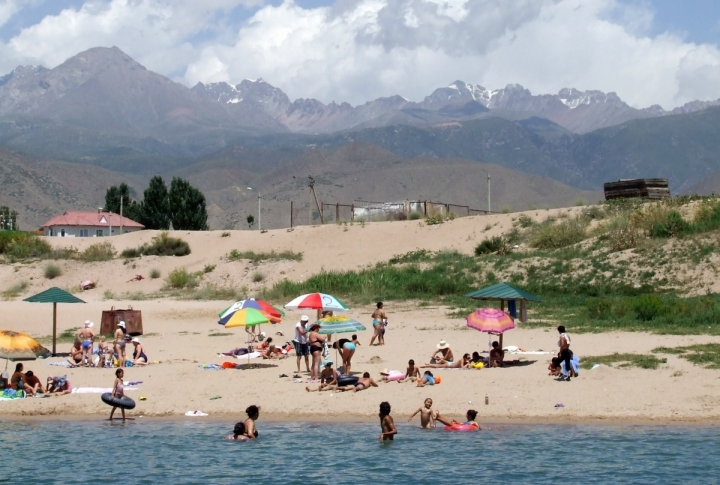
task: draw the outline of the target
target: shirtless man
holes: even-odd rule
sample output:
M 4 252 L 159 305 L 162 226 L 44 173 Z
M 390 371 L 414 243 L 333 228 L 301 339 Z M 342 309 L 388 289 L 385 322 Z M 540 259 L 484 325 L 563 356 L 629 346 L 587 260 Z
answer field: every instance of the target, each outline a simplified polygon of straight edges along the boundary
M 424 402 L 424 406 L 417 409 L 414 413 L 409 416 L 408 423 L 412 420 L 416 414 L 420 413 L 421 419 L 421 427 L 425 428 L 436 427 L 435 420 L 439 414 L 439 412 L 432 409 L 433 400 L 428 398 Z
M 370 387 L 378 387 L 378 385 L 370 376 L 369 372 L 365 372 L 355 385 L 340 387 L 336 390 L 341 391 L 352 391 L 353 393 L 367 389 Z
M 320 374 L 320 385 L 315 389 L 311 389 L 309 386 L 305 388 L 307 392 L 318 392 L 336 390 L 338 386 L 337 376 L 337 372 L 332 368 L 332 362 L 327 362 L 323 370 Z
M 81 342 L 82 348 L 82 356 L 81 365 L 92 367 L 92 359 L 93 345 L 95 334 L 91 327 L 95 324 L 87 319 L 84 324 L 84 328 L 78 333 L 78 338 Z
M 71 367 L 75 367 L 82 366 L 83 362 L 83 351 L 82 346 L 80 341 L 76 339 L 70 351 L 70 355 L 67 360 Z
M 454 356 L 452 351 L 449 345 L 445 340 L 441 340 L 437 346 L 437 350 L 432 354 L 429 364 L 452 364 L 454 360 Z
M 467 369 L 472 361 L 469 353 L 465 353 L 461 359 L 452 363 L 436 364 L 426 364 L 420 368 L 452 368 Z

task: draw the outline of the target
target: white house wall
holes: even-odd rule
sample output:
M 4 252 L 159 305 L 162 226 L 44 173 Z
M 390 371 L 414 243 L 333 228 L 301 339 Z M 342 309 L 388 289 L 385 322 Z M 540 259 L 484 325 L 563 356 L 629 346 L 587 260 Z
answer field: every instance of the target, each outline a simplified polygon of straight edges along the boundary
M 88 237 L 97 237 L 96 231 L 102 228 L 103 236 L 108 236 L 109 227 L 87 226 L 51 226 L 43 228 L 45 236 L 51 236 L 50 231 L 52 228 L 52 237 L 62 237 L 62 230 L 66 231 L 64 237 L 80 237 L 80 230 L 88 230 Z M 133 227 L 123 227 L 123 233 L 129 233 L 141 230 L 141 228 Z M 120 227 L 112 226 L 112 236 L 120 235 Z

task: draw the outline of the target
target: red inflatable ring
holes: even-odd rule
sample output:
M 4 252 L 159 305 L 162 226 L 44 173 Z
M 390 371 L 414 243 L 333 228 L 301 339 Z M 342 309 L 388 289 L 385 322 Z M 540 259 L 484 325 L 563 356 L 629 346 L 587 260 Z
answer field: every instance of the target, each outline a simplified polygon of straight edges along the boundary
M 473 425 L 459 424 L 454 424 L 450 426 L 446 425 L 444 428 L 445 431 L 456 431 L 465 432 L 474 431 L 478 431 L 479 428 Z

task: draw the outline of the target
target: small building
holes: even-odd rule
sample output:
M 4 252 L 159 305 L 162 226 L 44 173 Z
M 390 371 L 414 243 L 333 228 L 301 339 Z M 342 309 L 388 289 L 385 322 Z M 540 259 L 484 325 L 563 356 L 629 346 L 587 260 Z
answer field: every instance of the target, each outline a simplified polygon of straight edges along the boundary
M 135 232 L 144 229 L 143 225 L 130 219 L 121 216 L 115 213 L 98 211 L 93 212 L 68 211 L 63 214 L 52 219 L 43 224 L 42 231 L 45 236 L 66 237 L 104 237 L 121 234 L 121 225 L 122 227 L 122 233 Z
M 652 179 L 622 179 L 616 182 L 609 182 L 604 184 L 604 191 L 606 200 L 625 198 L 644 198 L 652 200 L 658 200 L 671 197 L 669 186 L 667 179 L 656 178 Z

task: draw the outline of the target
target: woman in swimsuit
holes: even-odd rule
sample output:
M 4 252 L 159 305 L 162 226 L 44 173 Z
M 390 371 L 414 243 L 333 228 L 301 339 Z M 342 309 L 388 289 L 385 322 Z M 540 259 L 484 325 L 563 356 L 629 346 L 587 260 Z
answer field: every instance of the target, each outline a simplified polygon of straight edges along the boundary
M 311 381 L 314 382 L 319 380 L 321 354 L 323 349 L 323 345 L 325 342 L 325 337 L 319 334 L 320 325 L 316 323 L 311 326 L 308 336 L 309 349 L 312 356 L 312 362 Z
M 387 319 L 386 313 L 383 308 L 383 302 L 378 302 L 374 311 L 371 316 L 373 320 L 373 325 L 374 333 L 371 339 L 370 345 L 372 346 L 377 337 L 378 345 L 384 345 L 384 337 L 382 333 L 383 328 L 386 323 Z
M 122 398 L 124 395 L 124 385 L 123 381 L 124 371 L 123 369 L 116 369 L 116 377 L 111 395 L 114 398 Z M 109 419 L 111 421 L 112 421 L 114 413 L 117 407 L 113 405 Z M 122 419 L 124 422 L 126 419 L 125 414 L 125 410 L 121 407 Z
M 351 365 L 351 360 L 353 356 L 356 349 L 356 345 L 351 341 L 347 339 L 341 339 L 333 344 L 333 348 L 338 349 L 343 363 L 343 373 L 346 375 L 350 375 Z
M 115 332 L 114 337 L 114 349 L 118 359 L 118 363 L 119 367 L 125 367 L 126 356 L 125 351 L 126 344 L 125 337 L 126 325 L 124 321 L 120 321 L 117 325 L 118 327 Z
M 251 440 L 258 438 L 258 432 L 255 426 L 255 421 L 259 418 L 260 406 L 252 405 L 245 409 L 248 416 L 244 423 L 245 430 L 245 434 L 246 438 Z
M 78 367 L 82 365 L 83 359 L 83 352 L 80 340 L 76 339 L 70 352 L 70 356 L 68 357 L 67 362 L 73 367 Z
M 467 353 L 463 355 L 462 359 L 455 362 L 440 364 L 426 364 L 420 368 L 452 368 L 467 369 L 472 362 L 470 354 Z
M 379 438 L 379 441 L 390 441 L 394 440 L 394 435 L 397 435 L 397 430 L 394 424 L 393 418 L 390 416 L 391 408 L 390 404 L 387 402 L 382 402 L 380 405 L 380 409 L 379 416 L 381 423 L 381 429 L 382 431 Z
M 139 339 L 133 337 L 132 342 L 134 346 L 133 357 L 133 365 L 139 366 L 143 366 L 148 364 L 148 356 L 144 353 L 144 349 Z

